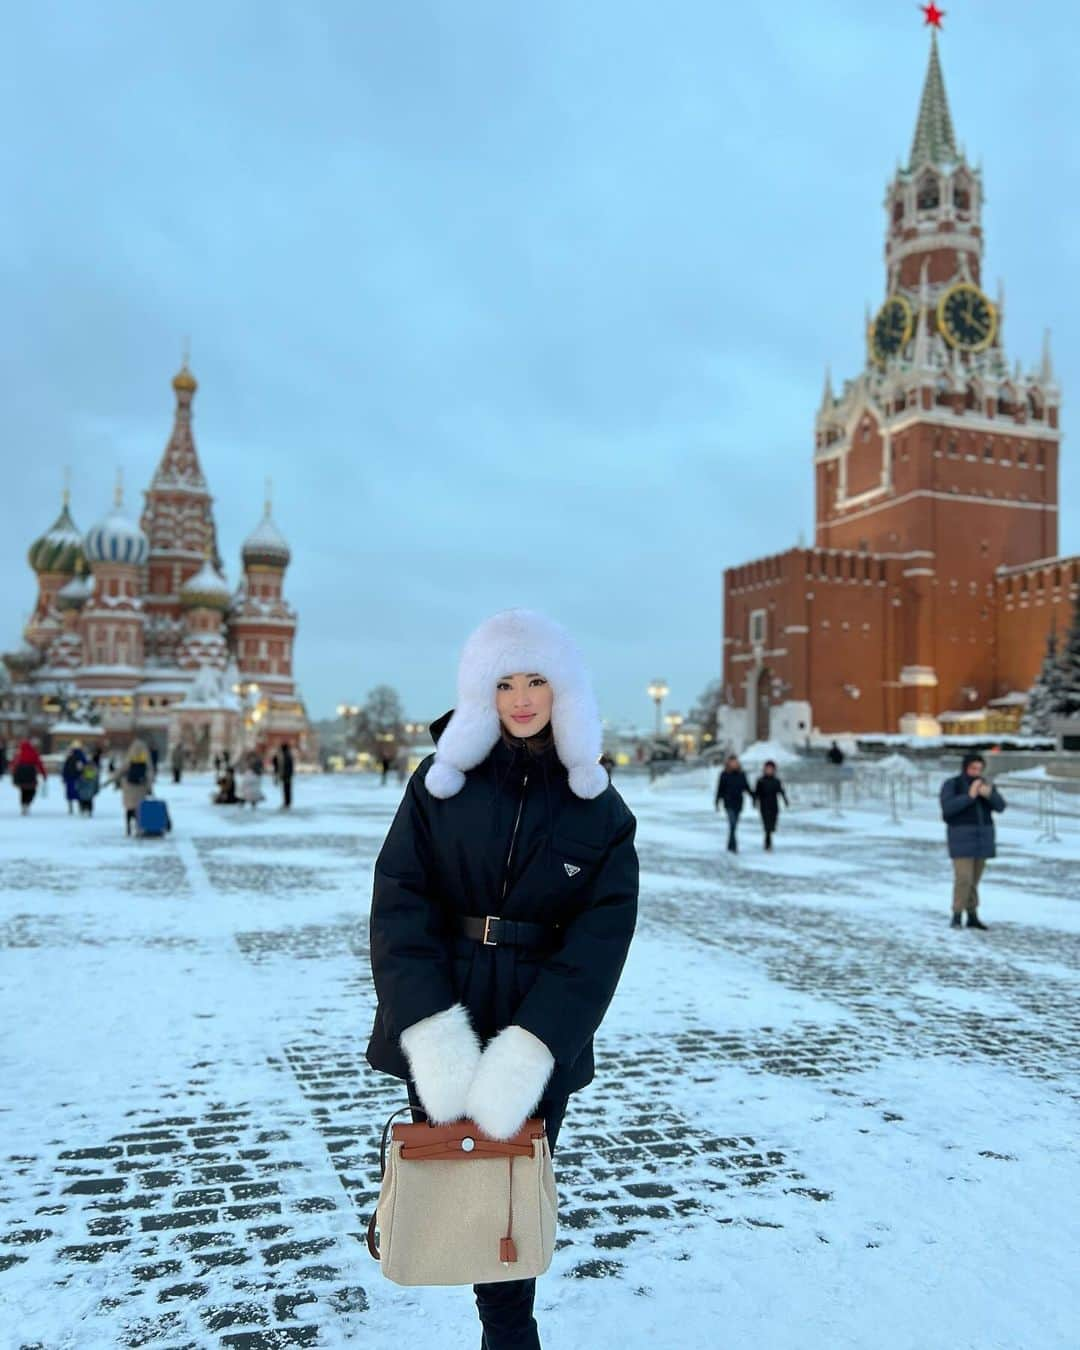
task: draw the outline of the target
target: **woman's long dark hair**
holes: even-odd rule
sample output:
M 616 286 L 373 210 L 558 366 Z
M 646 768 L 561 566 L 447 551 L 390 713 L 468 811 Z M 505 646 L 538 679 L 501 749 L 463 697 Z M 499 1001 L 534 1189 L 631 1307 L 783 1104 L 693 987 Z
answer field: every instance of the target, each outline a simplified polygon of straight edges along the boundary
M 512 749 L 516 749 L 523 746 L 529 755 L 536 757 L 543 756 L 554 749 L 554 736 L 550 720 L 542 731 L 532 736 L 523 738 L 512 736 L 500 719 L 500 730 L 502 739 L 505 745 Z

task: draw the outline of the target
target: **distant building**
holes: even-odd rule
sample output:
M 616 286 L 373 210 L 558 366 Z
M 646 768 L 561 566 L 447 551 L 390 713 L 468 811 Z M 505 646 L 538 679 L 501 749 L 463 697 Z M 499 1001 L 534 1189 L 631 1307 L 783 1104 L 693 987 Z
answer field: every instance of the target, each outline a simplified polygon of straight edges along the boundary
M 190 426 L 197 382 L 185 365 L 172 382 L 177 401 L 173 431 L 147 491 L 140 523 L 126 513 L 119 483 L 111 512 L 84 534 L 74 524 L 66 491 L 60 516 L 30 547 L 28 559 L 37 579 L 37 597 L 23 646 L 2 656 L 10 678 L 0 696 L 4 706 L 0 722 L 9 735 L 34 734 L 46 739 L 74 694 L 95 712 L 112 747 L 140 734 L 164 754 L 179 739 L 199 762 L 224 749 L 263 748 L 288 740 L 302 758 L 308 751 L 308 718 L 293 678 L 293 652 L 297 617 L 282 595 L 290 549 L 272 519 L 268 500 L 262 518 L 241 547 L 242 580 L 234 593 L 225 581 L 210 498 Z
M 721 731 L 745 742 L 769 738 L 801 742 L 811 733 L 899 731 L 935 735 L 945 717 L 1014 707 L 1038 671 L 1052 617 L 1066 631 L 1080 578 L 1080 557 L 1058 557 L 1059 390 L 1046 337 L 1040 362 L 1026 372 L 1005 359 L 1003 296 L 992 300 L 983 290 L 982 176 L 958 146 L 948 110 L 935 33 L 910 156 L 886 190 L 885 299 L 868 326 L 866 367 L 836 395 L 827 375 L 815 426 L 816 543 L 730 568 L 725 574 L 724 663 L 725 701 Z

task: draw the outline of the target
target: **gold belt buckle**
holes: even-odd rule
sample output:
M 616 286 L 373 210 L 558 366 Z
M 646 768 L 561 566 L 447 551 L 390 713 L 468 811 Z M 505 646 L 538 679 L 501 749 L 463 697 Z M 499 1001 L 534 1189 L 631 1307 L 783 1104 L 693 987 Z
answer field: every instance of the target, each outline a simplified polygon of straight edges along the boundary
M 493 939 L 489 939 L 490 926 L 492 922 L 497 920 L 499 916 L 487 915 L 485 919 L 482 941 L 482 945 L 496 946 L 499 944 Z

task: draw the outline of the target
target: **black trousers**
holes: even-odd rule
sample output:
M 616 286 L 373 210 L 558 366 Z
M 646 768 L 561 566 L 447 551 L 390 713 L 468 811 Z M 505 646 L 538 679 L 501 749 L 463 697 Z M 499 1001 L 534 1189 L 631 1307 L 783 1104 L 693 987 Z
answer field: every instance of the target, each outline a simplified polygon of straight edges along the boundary
M 475 1284 L 473 1288 L 483 1334 L 480 1350 L 541 1350 L 538 1328 L 533 1314 L 536 1280 L 532 1279 Z M 534 1114 L 544 1118 L 550 1151 L 553 1156 L 567 1105 L 567 1097 L 543 1097 Z M 407 1081 L 409 1101 L 414 1108 L 423 1109 L 412 1078 Z M 425 1117 L 414 1109 L 414 1122 Z
M 292 776 L 286 776 L 281 779 L 281 784 L 283 795 L 283 807 L 287 808 L 291 807 L 292 801 Z

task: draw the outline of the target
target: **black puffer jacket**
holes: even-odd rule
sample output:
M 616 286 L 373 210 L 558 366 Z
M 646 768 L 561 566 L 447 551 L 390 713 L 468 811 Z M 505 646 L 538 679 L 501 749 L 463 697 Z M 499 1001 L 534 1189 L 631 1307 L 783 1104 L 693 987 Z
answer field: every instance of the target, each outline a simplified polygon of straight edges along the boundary
M 366 1055 L 372 1067 L 404 1079 L 409 1073 L 398 1039 L 409 1026 L 460 1001 L 466 1005 L 482 1042 L 513 1022 L 545 1042 L 557 1063 L 547 1090 L 552 1096 L 574 1092 L 593 1080 L 593 1037 L 615 992 L 637 920 L 638 864 L 634 843 L 636 821 L 613 786 L 591 801 L 580 799 L 570 790 L 566 772 L 552 751 L 537 758 L 500 740 L 486 760 L 468 773 L 462 791 L 446 800 L 432 797 L 423 784 L 432 759 L 425 760 L 414 773 L 376 863 L 370 926 L 371 962 L 379 1005 Z M 559 926 L 555 950 L 544 953 L 511 946 L 487 946 L 454 933 L 452 917 L 489 915 Z M 436 739 L 446 718 L 431 727 Z

